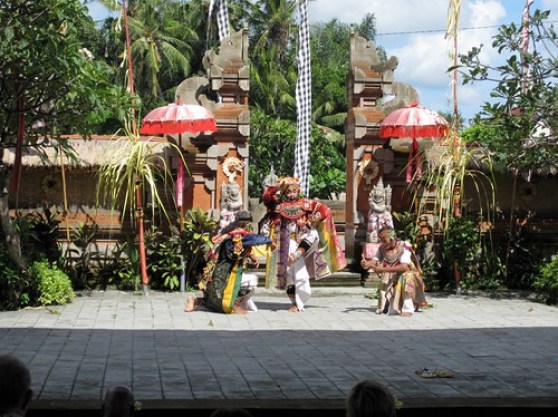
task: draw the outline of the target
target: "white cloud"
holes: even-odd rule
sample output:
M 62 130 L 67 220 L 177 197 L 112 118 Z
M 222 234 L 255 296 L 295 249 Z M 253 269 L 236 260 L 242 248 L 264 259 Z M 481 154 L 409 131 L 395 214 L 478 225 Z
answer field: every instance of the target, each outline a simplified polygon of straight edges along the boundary
M 446 72 L 453 63 L 450 54 L 454 42 L 444 39 L 449 0 L 346 0 L 339 2 L 319 0 L 309 3 L 311 21 L 328 21 L 334 18 L 351 23 L 359 23 L 367 13 L 374 13 L 377 21 L 377 44 L 383 46 L 389 56 L 398 56 L 399 65 L 395 72 L 395 79 L 412 85 L 418 90 L 423 104 L 434 109 L 443 110 L 450 108 L 451 84 L 452 75 Z M 482 58 L 485 62 L 493 62 L 498 54 L 490 48 L 491 38 L 496 31 L 496 26 L 502 23 L 507 11 L 503 4 L 511 0 L 470 0 L 462 3 L 459 28 L 485 28 L 461 30 L 458 36 L 458 53 L 465 53 L 475 46 L 485 45 Z M 478 92 L 479 86 L 459 86 L 458 90 L 464 104 L 476 102 L 478 106 L 482 94 Z M 516 7 L 520 0 L 512 0 Z
M 558 0 L 543 0 L 541 9 L 548 10 L 552 9 L 556 11 L 558 8 Z

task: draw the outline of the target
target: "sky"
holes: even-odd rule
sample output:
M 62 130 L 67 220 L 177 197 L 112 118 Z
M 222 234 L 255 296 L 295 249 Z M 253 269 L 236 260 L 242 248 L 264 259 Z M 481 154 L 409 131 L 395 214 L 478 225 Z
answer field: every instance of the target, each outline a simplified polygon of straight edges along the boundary
M 395 71 L 394 80 L 414 86 L 418 90 L 421 104 L 433 110 L 451 113 L 453 106 L 451 76 L 445 71 L 453 64 L 449 55 L 451 44 L 444 38 L 449 0 L 309 0 L 309 22 L 327 22 L 335 18 L 344 23 L 359 23 L 369 13 L 374 14 L 376 18 L 377 33 L 376 44 L 385 48 L 388 58 L 395 55 L 399 60 L 399 64 Z M 483 62 L 496 64 L 500 58 L 496 51 L 491 48 L 492 39 L 499 25 L 512 23 L 520 24 L 525 0 L 462 0 L 458 39 L 458 53 L 465 53 L 477 46 L 484 45 Z M 489 99 L 489 93 L 493 86 L 487 82 L 463 85 L 458 80 L 457 97 L 460 112 L 466 121 L 478 113 L 483 102 Z M 537 9 L 551 11 L 549 20 L 554 21 L 558 20 L 558 0 L 534 0 L 531 6 L 531 12 Z M 94 2 L 89 4 L 91 14 L 95 18 L 100 18 L 106 12 L 103 7 Z

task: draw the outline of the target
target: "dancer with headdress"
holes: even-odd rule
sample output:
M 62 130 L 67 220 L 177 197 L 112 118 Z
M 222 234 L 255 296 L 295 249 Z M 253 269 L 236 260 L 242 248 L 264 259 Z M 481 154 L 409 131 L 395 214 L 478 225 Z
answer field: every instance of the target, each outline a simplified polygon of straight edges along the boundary
M 193 311 L 199 306 L 204 306 L 214 311 L 228 314 L 233 313 L 243 314 L 249 311 L 258 311 L 252 297 L 258 280 L 256 275 L 244 273 L 244 263 L 249 262 L 257 268 L 259 264 L 257 257 L 252 252 L 252 246 L 272 244 L 270 238 L 259 234 L 252 233 L 248 230 L 252 214 L 241 210 L 238 214 L 238 220 L 223 228 L 212 240 L 215 245 L 210 253 L 208 262 L 204 270 L 204 275 L 200 283 L 200 288 L 203 292 L 203 297 L 197 298 L 189 295 L 184 309 L 185 313 Z
M 270 230 L 269 231 L 273 250 L 268 255 L 266 267 L 266 287 L 286 290 L 292 304 L 289 311 L 294 312 L 303 311 L 311 295 L 310 278 L 321 279 L 345 267 L 346 263 L 344 253 L 337 238 L 331 210 L 324 204 L 316 200 L 311 200 L 301 197 L 299 179 L 292 177 L 283 177 L 276 184 L 268 186 L 264 192 L 262 199 L 268 210 Z

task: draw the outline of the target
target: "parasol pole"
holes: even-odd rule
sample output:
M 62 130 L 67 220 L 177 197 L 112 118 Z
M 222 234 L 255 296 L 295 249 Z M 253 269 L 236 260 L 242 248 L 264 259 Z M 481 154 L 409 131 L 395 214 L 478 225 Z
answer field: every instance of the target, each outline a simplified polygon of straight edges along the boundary
M 146 255 L 144 235 L 143 209 L 142 204 L 142 181 L 138 178 L 136 185 L 135 195 L 136 199 L 136 221 L 138 233 L 138 247 L 140 262 L 140 269 L 142 284 L 142 288 L 144 295 L 147 295 L 149 290 L 149 279 L 147 274 L 146 261 Z M 135 89 L 133 75 L 133 65 L 131 49 L 131 44 L 128 21 L 126 0 L 122 0 L 124 26 L 125 28 L 125 38 L 126 52 L 128 64 L 128 88 L 131 94 L 135 94 Z M 135 116 L 135 111 L 132 107 L 132 132 L 134 137 L 137 137 L 138 133 L 137 122 Z
M 177 203 L 179 207 L 180 219 L 179 229 L 180 233 L 180 238 L 182 238 L 182 234 L 184 227 L 184 200 L 183 196 L 184 180 L 184 165 L 181 157 L 179 162 L 178 169 L 176 185 L 176 195 Z M 180 258 L 181 265 L 180 288 L 180 292 L 183 293 L 185 292 L 185 286 L 186 266 L 185 259 L 183 251 L 183 247 L 181 243 Z M 180 146 L 182 141 L 181 138 L 182 134 L 179 134 Z

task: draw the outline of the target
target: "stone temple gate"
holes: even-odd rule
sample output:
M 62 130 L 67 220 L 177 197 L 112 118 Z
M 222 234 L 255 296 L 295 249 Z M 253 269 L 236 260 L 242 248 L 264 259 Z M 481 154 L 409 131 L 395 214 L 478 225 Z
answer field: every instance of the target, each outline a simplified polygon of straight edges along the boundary
M 203 61 L 208 76 L 189 78 L 179 85 L 176 93 L 184 103 L 203 105 L 215 114 L 218 131 L 211 135 L 200 134 L 177 139 L 184 152 L 191 176 L 185 184 L 184 197 L 184 209 L 196 207 L 212 212 L 215 219 L 232 210 L 248 209 L 248 187 L 250 116 L 248 104 L 249 82 L 248 37 L 246 30 L 241 30 L 222 40 L 218 52 L 206 51 Z M 344 223 L 345 248 L 347 257 L 352 258 L 359 249 L 359 242 L 365 240 L 368 194 L 383 176 L 384 183 L 390 183 L 394 190 L 393 199 L 395 208 L 401 199 L 404 182 L 397 178 L 395 167 L 397 162 L 393 152 L 384 139 L 379 139 L 379 124 L 390 111 L 418 100 L 418 95 L 413 88 L 393 81 L 397 58 L 382 60 L 374 43 L 352 33 L 350 44 L 350 70 L 348 75 L 347 90 L 349 106 L 346 124 L 346 144 L 347 178 L 345 210 L 336 220 Z

